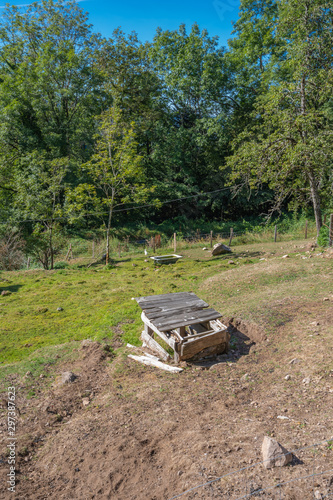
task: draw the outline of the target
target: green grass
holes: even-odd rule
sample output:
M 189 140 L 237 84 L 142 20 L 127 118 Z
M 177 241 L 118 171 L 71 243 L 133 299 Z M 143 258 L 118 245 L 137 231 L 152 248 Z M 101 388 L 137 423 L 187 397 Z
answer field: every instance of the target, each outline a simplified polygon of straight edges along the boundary
M 234 247 L 234 254 L 212 258 L 210 252 L 202 250 L 202 245 L 180 250 L 185 257 L 175 264 L 155 268 L 152 261 L 144 262 L 144 255 L 132 254 L 120 259 L 110 268 L 100 265 L 89 268 L 74 268 L 70 266 L 63 269 L 48 271 L 39 270 L 8 272 L 2 272 L 0 276 L 0 291 L 5 290 L 12 293 L 0 297 L 0 359 L 3 375 L 15 370 L 24 373 L 32 366 L 35 372 L 43 364 L 51 362 L 60 346 L 63 353 L 85 338 L 109 342 L 121 329 L 123 341 L 138 345 L 142 327 L 139 308 L 133 297 L 184 291 L 193 291 L 224 315 L 240 315 L 252 319 L 259 315 L 273 328 L 288 321 L 288 316 L 273 305 L 281 300 L 292 296 L 295 301 L 329 293 L 332 281 L 332 265 L 329 259 L 311 259 L 303 260 L 295 255 L 297 250 L 293 250 L 289 259 L 284 260 L 279 257 L 292 245 L 286 243 L 278 244 L 270 243 Z M 272 303 L 273 307 L 267 308 L 267 303 Z M 259 261 L 265 255 L 267 261 Z M 229 264 L 231 258 L 235 264 Z

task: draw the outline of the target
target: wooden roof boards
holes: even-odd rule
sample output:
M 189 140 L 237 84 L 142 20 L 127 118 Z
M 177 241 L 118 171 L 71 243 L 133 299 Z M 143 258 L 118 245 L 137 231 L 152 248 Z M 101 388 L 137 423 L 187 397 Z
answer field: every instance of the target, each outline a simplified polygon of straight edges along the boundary
M 221 314 L 211 308 L 208 308 L 208 304 L 197 296 L 192 292 L 181 292 L 159 295 L 135 298 L 138 304 L 144 312 L 147 318 L 162 332 L 189 325 L 213 320 L 221 317 Z

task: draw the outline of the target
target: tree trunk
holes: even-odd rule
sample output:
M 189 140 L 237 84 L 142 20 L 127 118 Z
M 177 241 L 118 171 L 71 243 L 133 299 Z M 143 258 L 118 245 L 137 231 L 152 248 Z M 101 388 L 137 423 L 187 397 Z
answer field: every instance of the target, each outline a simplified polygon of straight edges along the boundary
M 112 205 L 109 210 L 109 215 L 107 228 L 106 247 L 106 264 L 107 266 L 109 262 L 110 246 L 110 233 L 112 214 Z
M 319 236 L 319 232 L 322 225 L 322 219 L 320 203 L 320 199 L 318 187 L 316 184 L 316 181 L 312 172 L 310 171 L 308 175 L 310 187 L 311 196 L 314 210 L 316 225 L 317 233 L 317 237 Z
M 52 225 L 49 230 L 50 232 L 49 242 L 50 248 L 50 268 L 52 271 L 54 264 L 54 258 L 53 241 L 53 236 Z

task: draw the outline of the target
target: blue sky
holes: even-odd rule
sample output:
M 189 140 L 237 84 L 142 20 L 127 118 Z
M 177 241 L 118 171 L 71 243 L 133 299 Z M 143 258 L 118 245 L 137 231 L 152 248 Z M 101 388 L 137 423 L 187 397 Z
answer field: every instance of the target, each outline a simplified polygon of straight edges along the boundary
M 88 12 L 90 21 L 94 26 L 94 30 L 99 32 L 104 36 L 108 37 L 116 27 L 120 26 L 125 33 L 136 31 L 141 41 L 152 40 L 158 25 L 164 30 L 176 30 L 182 22 L 189 28 L 196 21 L 201 29 L 206 28 L 211 36 L 219 35 L 220 45 L 226 45 L 232 30 L 231 22 L 237 20 L 240 0 L 211 0 L 207 2 L 203 0 L 162 0 L 158 1 L 148 0 L 137 1 L 133 0 L 120 1 L 106 0 L 80 0 L 81 7 Z M 19 0 L 13 0 L 7 3 L 19 5 L 30 3 Z M 5 2 L 0 2 L 0 6 L 4 6 Z

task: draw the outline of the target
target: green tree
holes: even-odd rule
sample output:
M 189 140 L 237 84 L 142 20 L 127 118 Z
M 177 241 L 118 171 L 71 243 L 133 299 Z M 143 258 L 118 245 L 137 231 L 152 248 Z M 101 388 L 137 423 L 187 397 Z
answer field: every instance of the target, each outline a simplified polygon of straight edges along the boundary
M 285 199 L 293 199 L 295 204 L 299 205 L 311 200 L 315 216 L 318 235 L 322 224 L 321 215 L 321 193 L 327 189 L 327 180 L 332 170 L 332 151 L 333 143 L 332 118 L 327 110 L 327 104 L 332 101 L 333 65 L 333 57 L 331 49 L 333 39 L 332 22 L 332 10 L 328 4 L 319 0 L 314 1 L 304 0 L 281 1 L 277 29 L 280 46 L 284 45 L 284 57 L 279 61 L 274 61 L 274 69 L 272 79 L 267 91 L 258 97 L 253 116 L 255 124 L 238 136 L 234 143 L 235 153 L 227 162 L 233 171 L 233 179 L 246 178 L 254 187 L 267 182 L 276 193 L 276 203 L 274 208 L 279 207 Z
M 110 247 L 110 232 L 115 208 L 126 204 L 144 201 L 147 194 L 152 191 L 152 187 L 146 188 L 145 181 L 141 164 L 141 157 L 137 152 L 137 144 L 135 138 L 134 123 L 126 124 L 123 120 L 121 112 L 117 107 L 113 106 L 102 114 L 99 120 L 99 134 L 96 138 L 95 148 L 90 160 L 81 166 L 82 171 L 89 181 L 79 185 L 69 193 L 67 208 L 74 218 L 78 213 L 82 217 L 92 209 L 104 219 L 106 230 L 106 265 L 109 261 Z
M 31 4 L 23 13 L 18 7 L 8 6 L 3 10 L 0 23 L 0 189 L 16 189 L 12 184 L 12 174 L 18 158 L 36 151 L 48 154 L 50 158 L 70 158 L 79 162 L 88 158 L 95 124 L 92 118 L 105 104 L 105 94 L 103 90 L 103 75 L 97 64 L 96 55 L 103 42 L 98 34 L 92 34 L 91 27 L 87 22 L 87 16 L 74 1 L 67 2 L 48 0 Z
M 184 24 L 175 31 L 163 31 L 159 28 L 149 51 L 149 56 L 161 84 L 161 95 L 160 106 L 163 111 L 161 119 L 157 122 L 151 133 L 151 153 L 147 167 L 148 175 L 153 177 L 162 198 L 184 197 L 205 191 L 209 191 L 223 187 L 223 176 L 219 168 L 222 163 L 228 147 L 228 122 L 234 106 L 237 106 L 228 80 L 229 76 L 224 57 L 224 49 L 218 46 L 218 37 L 210 38 L 206 30 L 201 30 L 195 23 L 188 33 Z M 169 217 L 181 213 L 188 216 L 202 215 L 202 211 L 205 206 L 212 206 L 213 198 L 207 198 L 177 205 L 173 210 L 169 209 Z
M 65 179 L 70 168 L 69 158 L 58 158 L 51 160 L 45 155 L 34 152 L 17 160 L 21 167 L 15 169 L 15 179 L 16 191 L 13 203 L 13 220 L 23 218 L 32 226 L 32 233 L 27 235 L 27 250 L 36 256 L 45 269 L 53 269 L 55 255 L 62 247 L 64 240 L 61 236 L 59 228 L 64 215 L 63 208 L 63 202 L 66 185 Z

